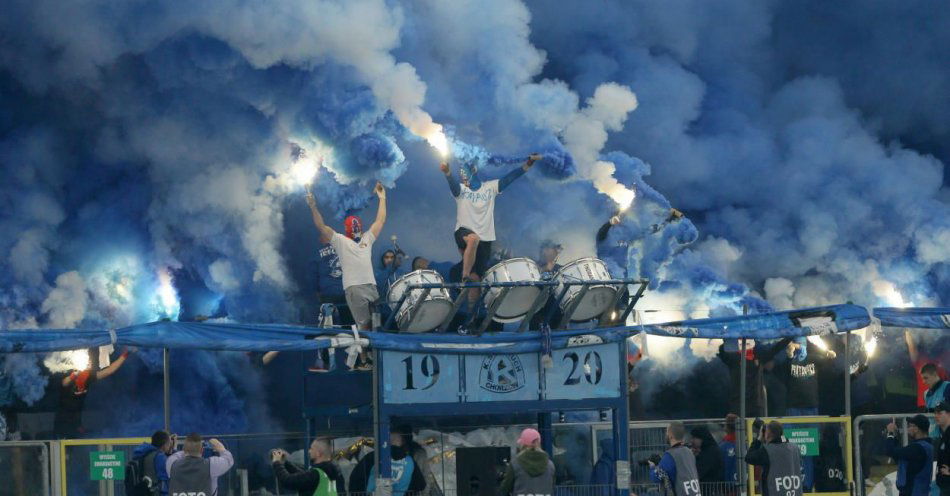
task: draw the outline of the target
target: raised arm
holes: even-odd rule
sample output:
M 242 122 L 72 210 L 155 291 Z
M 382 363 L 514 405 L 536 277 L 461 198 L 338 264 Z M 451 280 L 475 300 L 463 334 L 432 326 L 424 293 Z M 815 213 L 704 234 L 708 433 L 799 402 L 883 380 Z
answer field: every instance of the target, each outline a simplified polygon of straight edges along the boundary
M 533 165 L 537 161 L 541 159 L 540 154 L 532 154 L 522 166 L 513 170 L 500 179 L 498 187 L 500 192 L 502 191 L 515 180 L 525 174 Z
M 321 236 L 321 242 L 328 243 L 332 237 L 334 233 L 333 229 L 326 225 L 317 207 L 315 198 L 311 190 L 307 192 L 307 202 L 311 211 L 313 221 Z
M 129 351 L 125 350 L 120 356 L 117 360 L 113 361 L 109 366 L 103 369 L 98 371 L 96 377 L 99 380 L 104 379 L 110 376 L 116 372 L 124 363 L 127 358 Z
M 454 197 L 458 197 L 461 193 L 460 186 L 458 179 L 454 177 L 449 166 L 446 162 L 440 163 L 440 170 L 442 171 L 446 178 L 451 192 Z
M 596 238 L 596 242 L 600 243 L 606 240 L 609 230 L 615 225 L 619 224 L 620 220 L 619 215 L 614 215 L 605 223 L 600 227 L 597 233 Z
M 369 231 L 378 239 L 380 233 L 386 221 L 387 214 L 386 205 L 386 190 L 378 181 L 374 190 L 379 199 L 379 203 L 376 218 Z

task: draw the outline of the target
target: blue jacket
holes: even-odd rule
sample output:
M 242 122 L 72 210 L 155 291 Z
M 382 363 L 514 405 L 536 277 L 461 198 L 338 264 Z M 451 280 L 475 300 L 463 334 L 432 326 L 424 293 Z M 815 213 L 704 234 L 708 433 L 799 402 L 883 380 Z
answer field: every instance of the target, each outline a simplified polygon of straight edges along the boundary
M 896 485 L 901 496 L 927 496 L 930 491 L 930 484 L 933 466 L 933 446 L 929 439 L 920 439 L 910 442 L 907 446 L 902 448 L 898 447 L 897 439 L 889 436 L 886 442 L 886 454 L 898 461 L 898 467 Z
M 160 482 L 161 480 L 160 495 L 167 495 L 168 491 L 168 486 L 169 476 L 166 469 L 166 465 L 167 455 L 163 452 L 159 451 L 157 447 L 148 442 L 144 442 L 134 449 L 133 455 L 133 459 L 141 459 L 148 455 L 154 451 L 158 451 L 154 458 L 154 468 Z
M 729 441 L 725 440 L 719 443 L 719 448 L 722 455 L 724 466 L 724 481 L 734 483 L 738 482 L 737 473 L 736 450 L 736 446 L 735 441 Z
M 675 462 L 672 456 L 667 452 L 663 454 L 663 455 L 658 465 L 650 469 L 650 477 L 651 481 L 658 484 L 662 484 L 664 481 L 659 474 L 657 469 L 665 473 L 670 484 L 675 483 L 677 471 Z
M 928 411 L 932 411 L 941 402 L 945 401 L 950 403 L 950 382 L 942 380 L 936 384 L 924 393 L 925 405 Z
M 590 482 L 591 486 L 609 486 L 615 484 L 616 476 L 616 466 L 612 440 L 606 439 L 600 443 L 601 449 L 601 455 L 593 467 Z

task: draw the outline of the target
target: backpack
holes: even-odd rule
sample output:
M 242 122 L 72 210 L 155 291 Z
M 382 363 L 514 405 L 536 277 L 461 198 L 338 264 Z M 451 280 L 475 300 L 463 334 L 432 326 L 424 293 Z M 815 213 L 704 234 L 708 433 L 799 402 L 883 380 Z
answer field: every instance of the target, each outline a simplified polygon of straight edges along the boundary
M 154 473 L 154 469 L 147 471 L 148 464 L 154 465 L 154 461 L 158 451 L 153 451 L 141 458 L 131 460 L 126 464 L 124 485 L 126 496 L 152 496 L 158 494 L 160 489 L 161 484 Z

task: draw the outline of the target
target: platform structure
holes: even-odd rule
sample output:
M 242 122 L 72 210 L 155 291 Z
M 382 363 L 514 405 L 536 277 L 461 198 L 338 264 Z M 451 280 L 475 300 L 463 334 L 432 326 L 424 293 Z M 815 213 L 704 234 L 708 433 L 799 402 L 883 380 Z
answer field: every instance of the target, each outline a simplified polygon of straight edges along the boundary
M 345 415 L 372 419 L 376 450 L 374 451 L 378 492 L 391 493 L 392 477 L 389 439 L 393 419 L 468 417 L 474 416 L 536 415 L 543 447 L 553 457 L 552 414 L 569 411 L 611 412 L 614 450 L 617 455 L 617 495 L 625 496 L 629 493 L 628 384 L 625 343 L 630 331 L 625 326 L 607 327 L 625 322 L 649 284 L 645 279 L 611 279 L 560 283 L 552 281 L 443 284 L 416 284 L 407 288 L 397 308 L 412 291 L 422 291 L 422 301 L 430 291 L 442 288 L 458 291 L 451 314 L 434 332 L 417 334 L 393 333 L 389 344 L 374 340 L 372 372 L 334 370 L 333 372 L 305 374 L 304 399 L 308 438 L 314 433 L 315 419 Z M 511 289 L 533 285 L 541 290 L 516 332 L 482 334 Z M 493 289 L 500 290 L 478 318 L 469 322 L 470 335 L 444 333 L 465 297 L 465 289 L 480 288 L 482 300 Z M 618 289 L 598 316 L 585 322 L 572 322 L 572 315 L 590 288 L 610 285 Z M 344 400 L 314 396 L 328 380 L 354 393 Z M 557 313 L 553 307 L 539 315 L 552 293 L 558 302 L 575 286 L 574 297 Z M 539 328 L 528 329 L 535 314 L 541 316 Z

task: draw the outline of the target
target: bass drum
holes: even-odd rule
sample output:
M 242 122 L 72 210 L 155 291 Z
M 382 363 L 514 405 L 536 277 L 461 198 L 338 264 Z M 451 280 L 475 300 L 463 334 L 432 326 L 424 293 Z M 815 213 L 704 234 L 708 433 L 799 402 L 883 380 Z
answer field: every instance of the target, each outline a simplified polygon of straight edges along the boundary
M 507 282 L 536 282 L 541 280 L 541 274 L 538 265 L 532 260 L 528 258 L 514 258 L 496 264 L 487 271 L 484 281 L 488 283 Z M 535 286 L 511 287 L 496 312 L 493 320 L 503 323 L 514 322 L 523 318 L 530 309 L 541 291 L 540 287 Z M 489 308 L 500 295 L 504 288 L 498 287 L 489 289 L 485 297 L 485 305 Z
M 591 257 L 576 260 L 565 265 L 561 268 L 555 277 L 559 283 L 556 296 L 561 295 L 564 288 L 568 288 L 558 303 L 562 312 L 566 312 L 580 294 L 584 286 L 578 285 L 564 286 L 568 282 L 609 280 L 611 277 L 605 263 L 599 259 Z M 578 322 L 588 321 L 601 315 L 612 303 L 619 289 L 613 285 L 602 284 L 598 285 L 590 285 L 583 297 L 577 304 L 571 317 L 571 321 Z
M 387 297 L 387 301 L 390 307 L 396 314 L 395 318 L 398 328 L 404 332 L 415 333 L 426 332 L 437 328 L 451 312 L 453 305 L 448 292 L 445 288 L 435 288 L 431 289 L 425 300 L 421 301 L 424 289 L 412 289 L 399 309 L 397 305 L 409 286 L 419 284 L 443 284 L 443 278 L 434 270 L 418 270 L 404 275 L 392 283 Z

